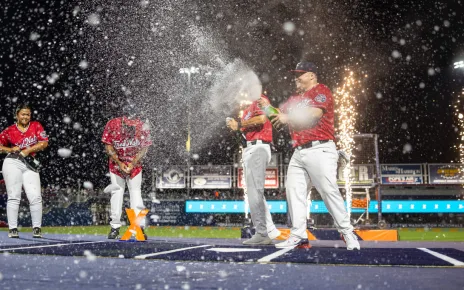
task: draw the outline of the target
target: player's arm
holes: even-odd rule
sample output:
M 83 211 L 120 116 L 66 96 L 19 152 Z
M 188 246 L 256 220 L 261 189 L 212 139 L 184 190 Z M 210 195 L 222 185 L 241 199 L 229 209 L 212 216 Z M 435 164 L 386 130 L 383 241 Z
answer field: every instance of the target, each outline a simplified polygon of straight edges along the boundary
M 295 110 L 291 112 L 288 116 L 288 124 L 292 126 L 296 130 L 302 130 L 311 128 L 315 126 L 319 121 L 323 115 L 324 111 L 320 108 L 312 107 L 307 107 L 299 110 Z
M 39 141 L 38 143 L 30 147 L 21 150 L 20 154 L 24 156 L 25 157 L 32 153 L 42 151 L 48 147 L 48 141 Z
M 286 124 L 292 126 L 293 130 L 299 131 L 311 128 L 315 126 L 323 115 L 323 110 L 319 108 L 311 107 L 308 107 L 300 109 L 294 110 L 289 114 L 282 113 L 269 115 L 272 117 L 271 123 L 277 128 L 278 128 Z
M 0 146 L 0 154 L 6 154 L 10 153 L 19 152 L 20 150 L 21 149 L 17 146 L 13 147 L 8 147 L 1 145 Z
M 19 146 L 9 147 L 6 146 L 11 144 L 10 143 L 8 140 L 8 134 L 6 129 L 5 131 L 1 132 L 0 135 L 0 154 L 6 154 L 10 153 L 19 152 L 20 150 Z
M 119 165 L 121 163 L 122 163 L 119 159 L 117 154 L 116 151 L 112 145 L 106 144 L 105 147 L 106 152 L 110 159 L 117 163 Z
M 141 149 L 132 161 L 131 163 L 133 166 L 137 166 L 146 155 L 147 151 L 148 151 L 148 147 L 146 147 Z
M 247 120 L 242 120 L 244 121 L 239 122 L 233 119 L 230 119 L 227 124 L 228 127 L 232 130 L 236 131 L 242 128 L 250 128 L 252 127 L 261 125 L 265 123 L 267 119 L 265 115 L 261 115 L 253 117 Z

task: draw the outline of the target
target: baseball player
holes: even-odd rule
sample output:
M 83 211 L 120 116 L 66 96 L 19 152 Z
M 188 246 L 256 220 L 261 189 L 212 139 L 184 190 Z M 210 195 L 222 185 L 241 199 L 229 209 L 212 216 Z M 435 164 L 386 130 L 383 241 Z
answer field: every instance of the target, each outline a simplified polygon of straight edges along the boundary
M 251 105 L 244 110 L 241 120 L 237 121 L 231 118 L 227 118 L 227 127 L 235 131 L 240 130 L 244 135 L 246 139 L 246 146 L 243 151 L 242 155 L 244 168 L 245 181 L 247 188 L 248 199 L 252 221 L 256 229 L 256 233 L 249 239 L 244 241 L 243 244 L 252 245 L 272 244 L 272 240 L 280 236 L 280 232 L 274 224 L 264 196 L 265 174 L 266 168 L 271 159 L 271 154 L 270 143 L 272 143 L 272 125 L 258 106 L 255 100 Z M 263 99 L 268 100 L 266 96 L 262 95 Z
M 20 104 L 15 111 L 16 124 L 10 126 L 0 133 L 0 152 L 8 154 L 3 163 L 2 169 L 8 197 L 7 206 L 7 215 L 9 230 L 8 237 L 13 238 L 19 238 L 18 225 L 18 215 L 22 188 L 24 187 L 25 192 L 29 201 L 34 238 L 42 238 L 41 230 L 42 218 L 42 202 L 40 178 L 37 165 L 39 162 L 35 158 L 37 152 L 44 150 L 48 145 L 48 137 L 42 125 L 36 121 L 31 121 L 32 110 L 28 104 Z
M 286 248 L 308 243 L 306 230 L 307 226 L 307 199 L 308 189 L 314 186 L 320 194 L 329 212 L 333 218 L 336 226 L 347 246 L 347 250 L 360 249 L 360 246 L 352 226 L 336 181 L 336 176 L 338 155 L 334 141 L 334 102 L 331 90 L 324 85 L 318 83 L 317 68 L 312 62 L 299 62 L 294 70 L 297 94 L 290 97 L 281 107 L 281 113 L 271 115 L 273 125 L 279 127 L 288 124 L 293 142 L 294 152 L 290 161 L 287 174 L 286 190 L 290 216 L 293 224 L 289 238 L 285 241 L 276 245 L 277 248 Z M 267 99 L 261 99 L 259 103 L 262 108 L 270 105 Z
M 109 167 L 111 183 L 116 188 L 111 191 L 111 197 L 110 201 L 111 205 L 110 221 L 111 229 L 107 239 L 115 239 L 119 238 L 119 229 L 121 226 L 121 218 L 124 192 L 127 183 L 130 195 L 130 205 L 137 216 L 144 207 L 141 193 L 142 177 L 142 167 L 141 160 L 146 154 L 148 148 L 152 143 L 150 135 L 149 127 L 144 125 L 142 121 L 136 117 L 134 113 L 126 111 L 126 115 L 110 120 L 106 125 L 102 137 L 102 141 L 105 145 L 106 152 L 109 157 Z M 141 225 L 142 231 L 145 225 L 143 220 Z

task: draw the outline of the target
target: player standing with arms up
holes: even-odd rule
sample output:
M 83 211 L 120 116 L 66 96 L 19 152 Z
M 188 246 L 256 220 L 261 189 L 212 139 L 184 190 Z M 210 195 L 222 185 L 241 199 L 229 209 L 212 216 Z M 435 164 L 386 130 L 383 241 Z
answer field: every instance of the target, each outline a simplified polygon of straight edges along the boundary
M 109 166 L 111 182 L 118 189 L 111 192 L 111 206 L 110 221 L 111 229 L 107 239 L 117 239 L 119 236 L 119 229 L 121 226 L 121 218 L 124 192 L 127 183 L 130 195 L 130 207 L 135 210 L 136 217 L 144 207 L 141 191 L 142 179 L 142 167 L 141 160 L 146 154 L 148 148 L 152 143 L 150 136 L 149 126 L 144 125 L 142 121 L 136 117 L 133 107 L 125 106 L 125 115 L 111 120 L 106 124 L 101 141 L 105 144 L 105 150 L 109 157 Z M 141 224 L 142 232 L 145 224 Z
M 306 230 L 307 226 L 307 195 L 312 184 L 320 194 L 329 212 L 333 218 L 336 227 L 341 234 L 348 250 L 361 249 L 355 234 L 338 187 L 336 176 L 338 155 L 334 141 L 334 101 L 330 89 L 324 85 L 318 83 L 316 66 L 309 62 L 299 62 L 294 70 L 297 94 L 290 97 L 281 107 L 281 113 L 270 115 L 274 126 L 279 127 L 285 124 L 289 126 L 293 144 L 295 150 L 290 161 L 287 174 L 286 190 L 290 216 L 293 224 L 289 238 L 285 241 L 275 245 L 279 248 L 286 248 L 308 243 Z M 262 99 L 258 102 L 262 108 L 270 106 L 268 100 Z
M 243 244 L 254 245 L 267 244 L 271 244 L 272 240 L 280 236 L 280 232 L 273 223 L 271 215 L 264 196 L 265 174 L 266 168 L 271 159 L 271 154 L 270 143 L 272 143 L 272 125 L 258 106 L 255 100 L 251 105 L 244 110 L 240 123 L 231 118 L 227 118 L 227 127 L 235 131 L 241 130 L 246 138 L 246 148 L 244 148 L 242 157 L 243 161 L 245 180 L 252 221 L 256 229 L 256 233 L 249 239 L 243 242 Z M 268 100 L 266 96 L 262 95 L 262 98 Z
M 0 153 L 8 153 L 3 163 L 2 169 L 8 197 L 7 206 L 7 214 L 10 238 L 19 238 L 18 227 L 18 214 L 21 197 L 21 193 L 23 186 L 29 200 L 34 238 L 41 238 L 42 210 L 42 202 L 40 178 L 38 168 L 38 161 L 34 158 L 37 152 L 45 149 L 48 145 L 48 137 L 42 125 L 37 121 L 31 121 L 32 110 L 28 104 L 22 104 L 17 107 L 15 113 L 16 123 L 0 133 Z

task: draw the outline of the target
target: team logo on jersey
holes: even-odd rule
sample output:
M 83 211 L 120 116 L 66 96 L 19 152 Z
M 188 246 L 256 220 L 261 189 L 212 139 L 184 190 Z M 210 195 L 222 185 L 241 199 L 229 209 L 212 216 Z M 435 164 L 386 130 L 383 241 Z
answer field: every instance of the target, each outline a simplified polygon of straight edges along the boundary
M 129 139 L 125 139 L 121 141 L 113 141 L 113 144 L 114 148 L 118 149 L 125 148 L 139 147 L 141 143 L 138 139 L 134 139 L 133 138 Z
M 34 134 L 34 136 L 24 138 L 21 143 L 15 144 L 21 149 L 26 148 L 37 143 L 37 138 Z
M 325 95 L 323 94 L 319 94 L 313 99 L 317 102 L 322 103 L 326 102 L 326 98 L 327 99 Z
M 48 138 L 48 136 L 45 131 L 43 131 L 40 133 L 40 137 L 43 138 Z
M 252 115 L 251 111 L 250 113 L 249 111 L 244 117 L 243 119 L 246 120 L 250 119 Z

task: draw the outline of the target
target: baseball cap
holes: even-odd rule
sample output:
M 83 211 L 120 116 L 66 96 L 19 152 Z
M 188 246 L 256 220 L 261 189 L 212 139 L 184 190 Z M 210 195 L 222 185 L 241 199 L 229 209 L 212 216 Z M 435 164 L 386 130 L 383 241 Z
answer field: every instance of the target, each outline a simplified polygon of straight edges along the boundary
M 299 62 L 296 66 L 295 70 L 291 70 L 290 72 L 297 73 L 308 72 L 312 72 L 316 74 L 317 74 L 317 67 L 314 63 L 310 62 L 302 61 L 304 62 Z

